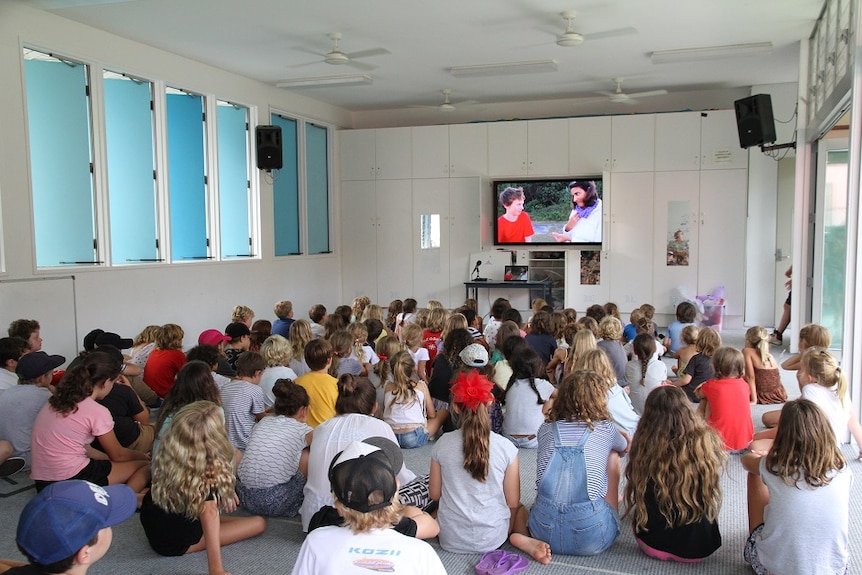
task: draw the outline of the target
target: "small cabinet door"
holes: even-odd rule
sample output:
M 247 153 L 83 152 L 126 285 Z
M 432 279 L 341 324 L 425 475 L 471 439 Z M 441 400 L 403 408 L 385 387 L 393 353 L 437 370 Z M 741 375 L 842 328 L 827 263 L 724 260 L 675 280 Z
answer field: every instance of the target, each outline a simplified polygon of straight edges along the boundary
M 412 178 L 441 178 L 449 176 L 450 162 L 449 130 L 447 126 L 425 126 L 412 128 Z
M 476 124 L 458 124 L 449 126 L 449 151 L 450 177 L 485 176 L 488 172 L 488 132 L 486 123 L 478 123 Z
M 569 154 L 568 149 L 569 142 L 568 129 L 568 121 L 564 119 L 554 119 L 552 120 L 537 120 L 528 122 L 528 174 L 536 176 L 554 176 L 567 174 Z
M 343 130 L 339 132 L 341 140 L 341 180 L 372 180 L 376 178 L 375 150 L 375 130 Z
M 700 169 L 701 117 L 700 112 L 684 112 L 680 113 L 657 114 L 655 122 L 655 171 L 670 171 L 693 170 Z
M 488 162 L 489 176 L 522 176 L 528 174 L 527 153 L 528 143 L 527 139 L 528 121 L 516 121 L 514 122 L 498 122 L 488 124 Z
M 396 179 L 411 179 L 412 165 L 411 142 L 412 128 L 407 128 L 393 128 L 379 129 L 375 131 L 376 144 L 375 148 L 376 156 L 376 178 L 385 180 Z
M 650 114 L 642 115 L 618 116 L 612 116 L 612 163 L 611 172 L 654 172 L 655 122 L 655 116 Z
M 596 116 L 594 117 L 572 118 L 568 120 L 569 124 L 569 175 L 575 176 L 598 175 L 610 170 L 611 158 L 611 116 Z
M 749 151 L 740 147 L 735 113 L 734 109 L 703 112 L 701 122 L 701 169 L 707 170 L 718 169 L 744 169 L 748 168 Z

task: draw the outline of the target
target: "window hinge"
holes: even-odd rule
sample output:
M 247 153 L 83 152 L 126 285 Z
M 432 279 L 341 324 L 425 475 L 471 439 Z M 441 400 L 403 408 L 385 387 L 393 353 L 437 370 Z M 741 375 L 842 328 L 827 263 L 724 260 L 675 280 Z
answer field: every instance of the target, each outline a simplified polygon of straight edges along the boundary
M 159 239 L 157 238 L 155 238 L 155 247 L 158 251 L 159 247 Z
M 210 246 L 210 240 L 208 237 L 206 240 L 206 247 L 209 248 Z
M 154 102 L 152 99 L 149 104 L 151 112 L 152 111 L 154 110 Z
M 153 173 L 153 179 L 156 180 L 157 180 L 157 172 L 154 168 Z
M 97 238 L 94 238 L 93 241 L 93 248 L 94 250 L 98 250 L 98 242 Z
M 89 170 L 92 175 L 94 172 L 94 165 L 91 161 L 89 164 Z
M 85 85 L 85 94 L 88 98 L 90 95 L 90 90 L 89 85 Z
M 205 187 L 208 183 L 208 179 L 207 175 L 204 175 L 204 181 Z

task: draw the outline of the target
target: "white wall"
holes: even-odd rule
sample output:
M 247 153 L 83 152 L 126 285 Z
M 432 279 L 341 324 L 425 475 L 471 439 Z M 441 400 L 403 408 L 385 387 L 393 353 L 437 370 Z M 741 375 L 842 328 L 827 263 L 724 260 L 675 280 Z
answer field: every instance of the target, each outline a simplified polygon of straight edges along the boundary
M 771 327 L 777 322 L 774 313 L 775 307 L 784 301 L 776 302 L 776 268 L 781 267 L 781 274 L 790 264 L 790 260 L 784 260 L 776 265 L 775 256 L 778 232 L 777 212 L 779 180 L 779 162 L 766 154 L 757 147 L 749 148 L 747 225 L 745 269 L 746 273 L 746 296 L 744 321 L 747 326 L 759 325 Z M 777 144 L 795 141 L 796 120 L 794 116 L 797 100 L 797 83 L 752 86 L 751 94 L 767 94 L 771 95 L 776 130 Z M 772 152 L 780 157 L 795 158 L 795 151 L 791 149 Z M 781 222 L 782 229 L 786 229 L 792 222 Z M 788 250 L 788 246 L 784 244 L 783 249 Z
M 207 327 L 225 328 L 233 305 L 242 304 L 252 306 L 259 318 L 274 319 L 271 306 L 279 299 L 293 300 L 297 317 L 305 317 L 311 304 L 320 302 L 333 307 L 342 301 L 339 255 L 303 256 L 277 259 L 273 258 L 272 187 L 260 179 L 261 260 L 242 262 L 206 262 L 105 269 L 79 269 L 37 272 L 35 268 L 21 46 L 27 45 L 149 79 L 163 80 L 178 87 L 244 104 L 257 111 L 257 123 L 268 124 L 270 109 L 301 116 L 335 126 L 349 125 L 349 115 L 346 111 L 187 59 L 81 25 L 42 11 L 7 3 L 0 4 L 0 132 L 0 199 L 3 263 L 0 284 L 0 333 L 11 320 L 24 316 L 37 318 L 42 324 L 46 350 L 72 357 L 82 336 L 95 326 L 131 337 L 147 324 L 174 322 L 184 326 L 186 347 L 195 344 L 197 334 Z M 54 302 L 65 301 L 71 284 L 67 281 L 33 283 L 16 280 L 65 276 L 74 275 L 74 309 L 67 311 L 74 321 L 51 321 L 56 309 Z M 331 221 L 332 245 L 337 246 L 339 225 L 336 217 Z M 333 177 L 335 196 L 331 201 L 338 206 L 338 178 Z M 54 288 L 56 298 L 45 296 Z M 337 140 L 332 151 L 337 155 Z

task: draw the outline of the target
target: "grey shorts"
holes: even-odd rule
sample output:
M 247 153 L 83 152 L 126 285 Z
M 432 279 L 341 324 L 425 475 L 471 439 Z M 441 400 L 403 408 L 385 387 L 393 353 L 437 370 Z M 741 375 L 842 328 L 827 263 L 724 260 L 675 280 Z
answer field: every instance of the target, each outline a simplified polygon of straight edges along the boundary
M 243 508 L 254 514 L 275 517 L 292 517 L 296 516 L 303 501 L 303 489 L 307 479 L 301 472 L 297 472 L 289 481 L 266 488 L 249 488 L 245 486 L 238 480 L 236 486 L 236 492 Z

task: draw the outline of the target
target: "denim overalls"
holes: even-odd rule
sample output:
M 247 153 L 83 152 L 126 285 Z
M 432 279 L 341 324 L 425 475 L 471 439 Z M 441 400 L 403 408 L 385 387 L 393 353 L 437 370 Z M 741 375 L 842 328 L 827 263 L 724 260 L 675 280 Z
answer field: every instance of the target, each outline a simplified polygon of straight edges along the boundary
M 618 512 L 603 499 L 591 501 L 588 495 L 584 446 L 590 434 L 589 429 L 585 431 L 578 444 L 574 446 L 562 446 L 559 431 L 559 422 L 553 422 L 555 450 L 539 485 L 536 500 L 529 517 L 529 527 L 531 536 L 549 544 L 553 553 L 582 556 L 595 555 L 603 552 L 613 544 L 619 533 Z

